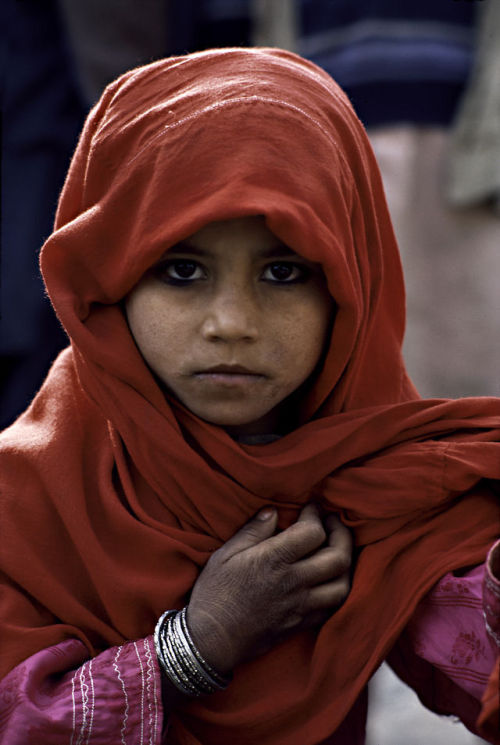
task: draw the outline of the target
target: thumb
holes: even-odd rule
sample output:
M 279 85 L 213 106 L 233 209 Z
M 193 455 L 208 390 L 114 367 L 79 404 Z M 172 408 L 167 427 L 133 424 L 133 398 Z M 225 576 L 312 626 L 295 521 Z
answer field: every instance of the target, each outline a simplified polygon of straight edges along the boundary
M 261 510 L 249 521 L 230 539 L 226 542 L 218 552 L 222 557 L 225 560 L 238 553 L 257 545 L 272 536 L 275 532 L 278 518 L 277 510 L 272 507 L 266 507 Z

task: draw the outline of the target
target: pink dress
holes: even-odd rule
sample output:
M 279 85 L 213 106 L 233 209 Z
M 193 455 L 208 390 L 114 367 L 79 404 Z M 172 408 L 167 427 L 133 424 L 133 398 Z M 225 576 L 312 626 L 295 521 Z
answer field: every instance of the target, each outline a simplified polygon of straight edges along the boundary
M 160 670 L 156 658 L 152 636 L 111 648 L 90 660 L 85 646 L 78 640 L 71 639 L 37 653 L 20 664 L 6 676 L 0 685 L 0 745 L 38 745 L 49 742 L 53 745 L 161 745 L 165 737 Z M 493 547 L 487 562 L 462 576 L 446 575 L 422 601 L 388 660 L 399 675 L 414 688 L 428 707 L 438 712 L 457 715 L 473 732 L 488 678 L 499 659 L 500 641 L 500 578 L 492 573 L 492 556 L 500 554 L 500 542 Z M 363 745 L 363 726 L 338 731 L 329 741 L 333 745 Z M 361 700 L 352 714 L 363 711 Z

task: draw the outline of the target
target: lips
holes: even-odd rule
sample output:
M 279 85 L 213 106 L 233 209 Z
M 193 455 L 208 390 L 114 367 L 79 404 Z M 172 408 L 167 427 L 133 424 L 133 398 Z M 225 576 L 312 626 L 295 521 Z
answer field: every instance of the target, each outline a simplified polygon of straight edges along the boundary
M 266 379 L 266 375 L 241 365 L 233 364 L 230 365 L 222 364 L 199 370 L 194 372 L 193 377 L 198 381 L 205 386 L 209 386 L 210 390 L 227 391 L 231 390 L 239 392 L 253 390 L 254 386 L 262 384 Z
M 262 376 L 262 374 L 240 365 L 231 365 L 223 364 L 197 371 L 197 374 L 205 374 L 212 375 L 210 374 L 235 375 L 249 375 Z

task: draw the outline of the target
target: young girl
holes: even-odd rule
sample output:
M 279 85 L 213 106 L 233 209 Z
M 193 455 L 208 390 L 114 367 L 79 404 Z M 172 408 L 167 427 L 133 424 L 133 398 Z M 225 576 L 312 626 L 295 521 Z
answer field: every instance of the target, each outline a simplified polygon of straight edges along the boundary
M 377 167 L 363 130 L 345 96 L 325 73 L 297 56 L 277 50 L 213 50 L 166 60 L 129 72 L 108 88 L 87 121 L 61 197 L 54 232 L 42 250 L 42 270 L 52 302 L 71 339 L 30 408 L 1 438 L 2 568 L 2 743 L 216 743 L 304 745 L 363 742 L 366 682 L 393 647 L 394 664 L 417 686 L 421 668 L 405 669 L 418 643 L 399 638 L 409 623 L 427 635 L 430 622 L 420 601 L 447 572 L 461 569 L 464 592 L 470 593 L 485 569 L 477 569 L 498 535 L 498 480 L 500 476 L 500 400 L 421 401 L 407 376 L 400 354 L 404 325 L 404 292 L 399 259 Z M 478 601 L 467 610 L 475 613 L 483 680 L 493 671 L 480 719 L 484 734 L 494 743 L 496 669 Z M 453 685 L 451 673 L 441 697 L 422 694 L 435 709 L 460 712 L 471 728 L 480 709 L 473 695 Z M 486 572 L 487 619 L 495 634 L 496 550 Z M 351 537 L 356 548 L 349 593 Z

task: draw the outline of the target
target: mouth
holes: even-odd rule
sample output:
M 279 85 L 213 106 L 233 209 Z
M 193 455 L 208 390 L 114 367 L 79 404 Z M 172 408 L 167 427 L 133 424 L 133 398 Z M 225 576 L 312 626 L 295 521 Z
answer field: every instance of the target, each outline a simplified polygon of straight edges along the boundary
M 197 371 L 197 374 L 216 374 L 239 375 L 249 375 L 262 376 L 262 374 L 255 371 L 249 369 L 243 366 L 235 364 L 234 365 L 223 364 L 207 368 L 203 370 Z
M 266 377 L 263 373 L 255 371 L 240 365 L 231 365 L 223 364 L 195 371 L 194 375 L 197 379 L 217 384 L 228 385 L 232 386 L 237 385 L 243 385 L 260 381 Z

